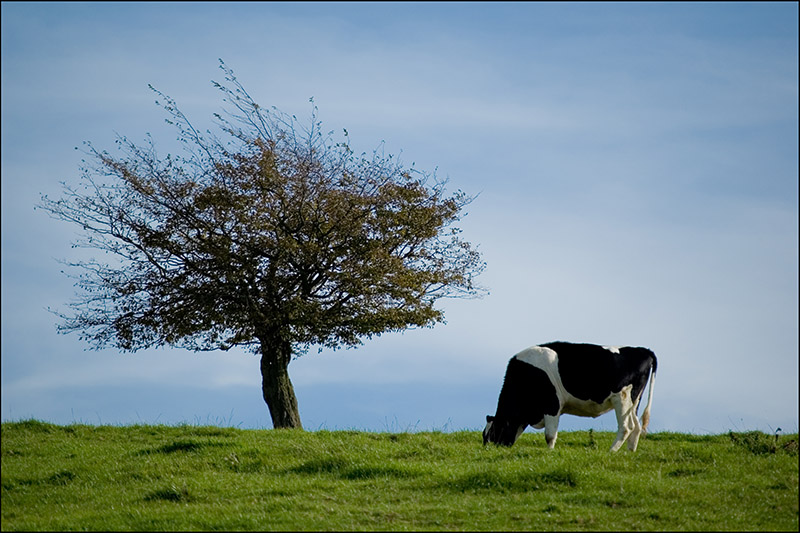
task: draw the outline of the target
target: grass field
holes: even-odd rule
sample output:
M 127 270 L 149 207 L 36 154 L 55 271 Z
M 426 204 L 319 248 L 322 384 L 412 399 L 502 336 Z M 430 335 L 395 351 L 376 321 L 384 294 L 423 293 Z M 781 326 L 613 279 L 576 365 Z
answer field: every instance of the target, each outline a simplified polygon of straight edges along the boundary
M 209 426 L 57 426 L 32 420 L 2 424 L 2 530 L 611 530 L 798 531 L 798 467 L 797 434 L 777 437 L 754 431 L 707 436 L 655 432 L 640 442 L 639 451 L 608 453 L 614 434 L 587 431 L 561 432 L 555 450 L 547 450 L 541 433 L 528 430 L 512 448 L 483 447 L 479 432 L 374 433 L 351 431 L 246 430 Z

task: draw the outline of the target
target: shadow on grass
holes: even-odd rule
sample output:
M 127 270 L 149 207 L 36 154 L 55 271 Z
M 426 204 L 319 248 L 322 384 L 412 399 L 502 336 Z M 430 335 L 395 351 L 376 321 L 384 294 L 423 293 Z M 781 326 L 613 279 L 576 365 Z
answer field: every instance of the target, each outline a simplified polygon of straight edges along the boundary
M 229 446 L 230 444 L 225 442 L 203 441 L 199 441 L 191 439 L 180 439 L 156 448 L 140 450 L 136 455 L 147 455 L 155 453 L 168 454 L 179 452 L 196 452 L 209 447 L 220 447 Z
M 506 492 L 522 492 L 546 489 L 570 489 L 578 486 L 578 477 L 574 472 L 564 469 L 559 469 L 547 472 L 532 472 L 528 471 L 511 473 L 497 472 L 477 472 L 458 477 L 440 484 L 442 488 L 457 492 L 472 492 L 488 490 Z
M 416 472 L 400 467 L 389 465 L 355 464 L 344 458 L 335 456 L 331 457 L 311 460 L 288 470 L 292 473 L 312 475 L 326 474 L 349 480 L 361 480 L 379 478 L 408 478 L 418 476 Z

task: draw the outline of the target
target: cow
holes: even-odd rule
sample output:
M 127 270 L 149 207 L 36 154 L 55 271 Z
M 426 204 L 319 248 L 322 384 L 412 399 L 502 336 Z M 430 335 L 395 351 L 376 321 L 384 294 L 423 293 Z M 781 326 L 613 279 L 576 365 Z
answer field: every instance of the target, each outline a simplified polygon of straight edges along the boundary
M 555 446 L 560 414 L 569 414 L 588 417 L 596 417 L 615 409 L 619 431 L 609 451 L 615 452 L 627 441 L 629 450 L 636 451 L 640 436 L 645 433 L 649 422 L 657 360 L 655 354 L 645 347 L 611 347 L 563 342 L 552 342 L 527 348 L 513 356 L 508 364 L 495 415 L 486 417 L 487 423 L 483 432 L 483 441 L 511 447 L 528 425 L 538 429 L 544 428 L 546 443 L 551 450 Z M 649 376 L 650 383 L 647 404 L 640 421 L 637 416 L 638 406 Z

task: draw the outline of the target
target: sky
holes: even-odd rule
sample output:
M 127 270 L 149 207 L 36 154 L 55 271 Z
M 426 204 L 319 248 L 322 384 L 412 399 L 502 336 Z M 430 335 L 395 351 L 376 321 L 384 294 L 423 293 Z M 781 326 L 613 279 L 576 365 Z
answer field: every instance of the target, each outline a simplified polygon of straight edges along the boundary
M 556 340 L 649 347 L 659 356 L 650 430 L 712 434 L 732 431 L 798 432 L 798 4 L 794 2 L 630 3 L 459 3 L 214 3 L 60 3 L 2 2 L 2 421 L 36 419 L 62 424 L 205 424 L 268 429 L 272 424 L 261 394 L 258 358 L 245 351 L 194 353 L 169 347 L 123 354 L 111 348 L 93 352 L 74 335 L 58 335 L 52 309 L 64 310 L 77 293 L 58 260 L 77 258 L 75 229 L 34 208 L 42 196 L 59 197 L 63 183 L 77 183 L 83 141 L 112 150 L 116 133 L 140 143 L 149 132 L 162 152 L 176 151 L 175 135 L 148 84 L 171 96 L 197 127 L 211 127 L 224 102 L 211 80 L 222 81 L 221 58 L 258 103 L 308 118 L 313 97 L 325 129 L 347 132 L 357 153 L 383 145 L 402 162 L 449 180 L 447 187 L 476 196 L 460 224 L 464 238 L 477 246 L 488 266 L 478 281 L 489 290 L 483 298 L 440 300 L 447 323 L 375 337 L 356 349 L 311 351 L 288 366 L 306 430 L 427 431 L 479 430 L 494 412 L 508 359 L 527 347 Z M 560 430 L 616 431 L 611 412 L 596 419 L 562 416 Z

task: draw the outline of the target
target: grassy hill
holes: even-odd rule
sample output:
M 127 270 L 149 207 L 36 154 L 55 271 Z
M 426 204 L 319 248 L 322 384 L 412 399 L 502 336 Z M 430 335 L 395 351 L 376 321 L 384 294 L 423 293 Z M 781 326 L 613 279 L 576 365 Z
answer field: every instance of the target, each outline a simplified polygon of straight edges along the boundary
M 798 435 L 775 436 L 754 432 L 701 436 L 673 433 L 653 433 L 640 442 L 639 451 L 608 453 L 614 434 L 587 431 L 561 432 L 555 450 L 547 450 L 541 432 L 526 432 L 512 448 L 483 447 L 479 432 L 374 433 L 350 431 L 245 430 L 207 426 L 58 426 L 32 420 L 2 424 L 2 530 L 616 530 L 712 530 L 798 531 Z

